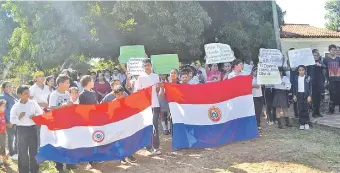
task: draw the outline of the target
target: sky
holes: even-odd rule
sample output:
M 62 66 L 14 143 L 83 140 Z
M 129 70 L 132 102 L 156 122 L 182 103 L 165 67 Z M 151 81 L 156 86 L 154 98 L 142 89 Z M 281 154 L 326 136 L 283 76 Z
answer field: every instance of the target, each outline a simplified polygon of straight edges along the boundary
M 324 15 L 325 17 L 326 11 L 324 8 L 326 0 L 276 0 L 277 4 L 281 7 L 283 11 L 286 11 L 285 19 L 285 23 L 288 24 L 309 24 L 313 26 L 325 28 L 324 24 L 325 22 Z

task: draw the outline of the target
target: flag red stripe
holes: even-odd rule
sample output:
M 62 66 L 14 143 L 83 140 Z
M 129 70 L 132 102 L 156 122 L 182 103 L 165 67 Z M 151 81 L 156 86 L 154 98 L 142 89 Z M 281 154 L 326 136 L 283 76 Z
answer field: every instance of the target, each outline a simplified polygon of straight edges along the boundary
M 240 96 L 252 94 L 252 76 L 239 76 L 237 77 L 219 82 L 204 84 L 193 85 L 173 84 L 166 83 L 165 86 L 166 92 L 166 96 L 169 102 L 176 102 L 180 104 L 213 104 L 228 100 Z
M 76 126 L 101 126 L 122 120 L 132 116 L 138 113 L 151 106 L 151 93 L 152 89 L 150 86 L 149 88 L 142 90 L 122 99 L 116 100 L 112 102 L 103 104 L 91 105 L 74 105 L 56 110 L 50 112 L 43 115 L 37 116 L 32 118 L 34 122 L 38 125 L 46 125 L 50 130 L 54 130 L 67 129 Z

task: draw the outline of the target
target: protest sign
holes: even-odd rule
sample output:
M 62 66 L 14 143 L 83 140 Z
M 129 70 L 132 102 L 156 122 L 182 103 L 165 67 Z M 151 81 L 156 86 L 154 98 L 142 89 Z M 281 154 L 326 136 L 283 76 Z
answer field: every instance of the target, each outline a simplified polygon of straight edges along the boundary
M 260 63 L 264 63 L 273 64 L 279 66 L 283 66 L 283 56 L 280 50 L 274 49 L 268 49 L 260 48 L 259 55 L 259 61 Z
M 299 65 L 303 65 L 307 66 L 311 65 L 315 65 L 315 61 L 313 56 L 311 48 L 304 48 L 302 49 L 298 49 L 290 50 L 288 53 L 289 60 L 290 66 L 291 68 L 295 68 L 299 66 Z
M 162 54 L 160 55 L 152 55 L 151 58 L 152 63 L 154 72 L 157 74 L 169 74 L 171 70 L 175 68 L 175 69 L 179 69 L 179 59 L 177 54 Z
M 273 64 L 261 63 L 258 64 L 257 77 L 257 84 L 261 85 L 264 84 L 279 84 L 281 83 L 281 79 L 279 71 L 277 65 Z
M 236 59 L 235 58 L 234 53 L 229 45 L 225 44 L 217 43 L 212 43 L 204 45 L 206 56 L 206 64 L 222 63 L 227 62 L 231 62 Z
M 142 61 L 147 58 L 130 58 L 127 64 L 127 66 L 129 74 L 134 75 L 139 75 L 144 72 L 143 63 Z
M 120 51 L 119 62 L 122 63 L 126 63 L 128 62 L 130 58 L 138 58 L 145 57 L 145 50 L 144 45 L 130 45 L 128 46 L 122 46 L 120 47 Z

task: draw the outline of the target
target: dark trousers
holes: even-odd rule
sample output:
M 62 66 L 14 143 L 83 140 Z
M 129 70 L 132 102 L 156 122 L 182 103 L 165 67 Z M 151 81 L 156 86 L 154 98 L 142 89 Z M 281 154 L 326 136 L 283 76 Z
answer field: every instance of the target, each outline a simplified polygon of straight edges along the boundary
M 59 171 L 59 170 L 63 170 L 63 163 L 57 162 L 55 162 L 56 164 L 55 168 Z M 66 167 L 67 169 L 75 167 L 75 165 L 71 164 L 66 164 Z
M 322 96 L 323 91 L 319 88 L 317 84 L 316 84 L 312 86 L 313 90 L 312 95 L 313 113 L 314 114 L 318 115 L 319 113 L 320 115 L 320 107 Z
M 263 98 L 262 96 L 260 97 L 253 97 L 254 105 L 255 109 L 255 113 L 257 122 L 257 126 L 260 127 L 260 120 L 263 108 Z
M 273 100 L 274 96 L 274 91 L 275 93 L 274 89 L 269 88 L 265 88 L 265 97 L 266 109 L 267 121 L 272 122 L 274 122 L 276 119 L 276 112 L 275 108 L 272 107 Z
M 19 173 L 38 173 L 39 167 L 35 159 L 35 157 L 37 154 L 37 135 L 36 126 L 17 126 L 18 146 L 18 152 L 19 150 L 18 157 L 18 165 Z
M 148 146 L 147 149 L 151 149 L 153 147 L 155 149 L 159 149 L 160 144 L 159 133 L 159 129 L 158 124 L 160 111 L 160 107 L 154 107 L 156 108 L 152 108 L 153 114 L 153 129 L 154 127 L 153 131 L 152 146 Z
M 336 105 L 340 105 L 340 81 L 329 81 L 329 87 L 330 101 L 329 110 L 330 112 L 334 112 L 335 107 Z
M 297 104 L 299 116 L 299 121 L 301 126 L 302 125 L 308 124 L 310 123 L 309 110 L 309 104 L 307 102 L 307 98 L 306 98 L 304 93 L 297 93 Z
M 6 128 L 7 135 L 9 155 L 12 156 L 16 154 L 17 154 L 18 143 L 17 136 L 17 129 L 15 125 L 13 125 L 12 128 Z

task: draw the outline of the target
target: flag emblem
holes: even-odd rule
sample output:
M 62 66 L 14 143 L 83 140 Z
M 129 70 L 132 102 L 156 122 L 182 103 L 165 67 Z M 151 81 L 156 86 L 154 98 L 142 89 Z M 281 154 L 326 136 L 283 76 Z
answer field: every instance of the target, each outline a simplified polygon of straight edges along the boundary
M 94 141 L 99 143 L 103 141 L 105 137 L 104 133 L 105 132 L 98 130 L 94 132 L 92 136 L 93 140 Z
M 220 121 L 221 119 L 221 112 L 219 108 L 215 106 L 212 106 L 212 107 L 208 109 L 208 115 L 211 121 L 216 122 Z

